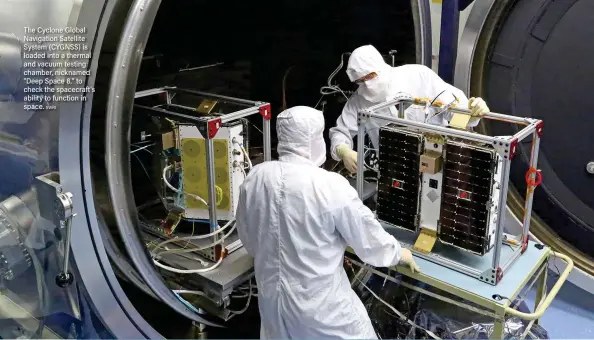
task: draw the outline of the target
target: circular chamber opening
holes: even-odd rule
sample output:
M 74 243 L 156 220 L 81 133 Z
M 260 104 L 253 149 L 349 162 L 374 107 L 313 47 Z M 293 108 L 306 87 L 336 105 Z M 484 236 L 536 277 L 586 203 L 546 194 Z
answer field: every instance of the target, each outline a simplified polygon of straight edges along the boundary
M 154 251 L 157 244 L 175 237 L 197 236 L 212 233 L 211 226 L 204 221 L 209 214 L 201 199 L 208 200 L 205 134 L 183 116 L 214 116 L 244 109 L 247 105 L 221 96 L 271 103 L 272 109 L 271 133 L 272 157 L 276 158 L 275 116 L 284 108 L 299 105 L 315 106 L 324 112 L 327 128 L 333 126 L 346 100 L 340 92 L 321 95 L 320 88 L 328 85 L 328 76 L 343 62 L 332 82 L 340 86 L 347 96 L 353 90 L 345 74 L 347 54 L 360 45 L 372 44 L 394 65 L 416 62 L 419 46 L 415 41 L 415 22 L 412 15 L 419 9 L 407 2 L 394 2 L 389 5 L 371 2 L 348 6 L 338 1 L 249 3 L 238 1 L 185 2 L 166 1 L 160 3 L 141 61 L 135 89 L 137 93 L 167 86 L 196 91 L 201 94 L 172 90 L 137 97 L 128 111 L 123 109 L 124 128 L 119 131 L 123 149 L 115 162 L 123 176 L 119 188 L 107 179 L 111 170 L 106 163 L 106 134 L 114 133 L 114 125 L 107 123 L 109 109 L 106 105 L 113 84 L 110 79 L 118 53 L 118 42 L 127 26 L 124 7 L 110 23 L 99 62 L 90 133 L 91 164 L 95 196 L 111 263 L 117 270 L 122 286 L 139 313 L 162 335 L 169 338 L 194 338 L 205 335 L 187 318 L 180 315 L 180 308 L 193 313 L 195 308 L 226 328 L 207 327 L 208 338 L 254 338 L 259 336 L 259 319 L 255 289 L 248 286 L 252 270 L 249 265 L 240 270 L 228 268 L 231 278 L 224 282 L 207 274 L 181 274 L 163 266 L 184 270 L 214 266 L 222 248 L 211 238 L 171 242 Z M 232 220 L 238 183 L 249 170 L 249 165 L 233 138 L 240 139 L 254 166 L 263 160 L 263 139 L 262 117 L 257 114 L 238 121 L 222 125 L 213 144 L 215 169 L 218 224 L 222 226 Z M 194 293 L 179 293 L 181 299 L 163 298 L 153 285 Z M 128 204 L 114 206 L 109 193 L 110 185 Z M 234 232 L 224 244 L 228 248 L 238 238 Z M 151 264 L 153 253 L 161 253 L 158 262 L 165 266 Z M 138 266 L 134 256 L 142 257 L 150 266 Z M 241 249 L 229 250 L 228 258 L 237 255 Z M 130 245 L 134 237 L 143 244 Z M 328 157 L 329 169 L 336 164 Z M 154 281 L 147 285 L 147 277 Z
M 593 26 L 576 27 L 573 23 L 588 20 L 594 12 L 594 2 L 575 0 L 559 2 L 545 0 L 536 2 L 526 1 L 500 1 L 493 5 L 481 32 L 474 56 L 471 79 L 471 94 L 485 98 L 493 111 L 543 119 L 544 127 L 538 162 L 544 180 L 534 193 L 533 211 L 537 216 L 532 221 L 531 230 L 539 240 L 559 251 L 569 253 L 580 268 L 594 275 L 594 237 L 594 202 L 592 192 L 594 188 L 594 177 L 587 169 L 594 156 L 590 143 L 594 120 L 590 113 L 594 108 L 587 91 L 594 86 L 594 79 L 586 75 L 594 73 L 594 60 L 583 56 L 594 50 L 591 37 L 594 32 Z M 526 186 L 525 176 L 528 166 L 531 143 L 527 140 L 518 147 L 518 157 L 514 158 L 510 177 L 514 187 L 507 202 L 517 216 L 521 217 Z M 491 134 L 508 135 L 515 132 L 507 126 L 490 123 L 486 128 Z

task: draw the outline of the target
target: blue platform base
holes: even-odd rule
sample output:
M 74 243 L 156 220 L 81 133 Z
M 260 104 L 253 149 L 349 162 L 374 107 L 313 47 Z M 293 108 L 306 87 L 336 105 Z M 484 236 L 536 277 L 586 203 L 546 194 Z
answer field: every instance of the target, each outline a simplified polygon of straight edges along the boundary
M 534 242 L 530 242 L 527 250 L 511 266 L 497 285 L 493 285 L 483 282 L 478 279 L 436 263 L 419 257 L 415 255 L 415 261 L 420 267 L 423 275 L 450 285 L 501 305 L 508 304 L 508 300 L 498 300 L 492 297 L 496 295 L 513 299 L 522 289 L 539 267 L 546 260 L 547 254 L 546 248 L 540 249 L 536 248 Z M 492 251 L 482 257 L 451 246 L 438 243 L 433 248 L 433 253 L 483 271 L 491 268 Z M 386 230 L 407 247 L 414 243 L 416 239 L 416 234 L 397 228 L 383 226 Z M 503 245 L 501 255 L 501 266 L 511 257 L 515 249 L 507 245 Z

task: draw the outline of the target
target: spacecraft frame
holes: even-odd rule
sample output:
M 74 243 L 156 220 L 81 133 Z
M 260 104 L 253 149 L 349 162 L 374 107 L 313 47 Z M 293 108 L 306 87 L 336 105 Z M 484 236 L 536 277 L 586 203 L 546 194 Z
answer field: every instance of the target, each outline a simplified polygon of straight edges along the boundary
M 172 95 L 177 92 L 199 96 L 205 96 L 211 98 L 224 100 L 233 103 L 252 106 L 241 110 L 216 116 L 207 116 L 203 117 L 186 115 L 158 108 L 149 107 L 144 105 L 134 104 L 135 110 L 141 110 L 159 115 L 165 115 L 179 121 L 194 124 L 205 138 L 206 167 L 208 188 L 208 202 L 214 202 L 216 198 L 215 171 L 214 156 L 214 139 L 222 125 L 222 124 L 236 121 L 242 118 L 257 114 L 262 116 L 264 137 L 263 141 L 264 161 L 271 161 L 271 155 L 270 124 L 271 114 L 271 105 L 265 102 L 253 101 L 187 89 L 172 87 L 162 87 L 136 92 L 134 97 L 135 99 L 154 95 L 165 94 L 167 103 L 171 105 Z M 210 231 L 217 229 L 217 205 L 208 205 L 209 217 Z
M 491 266 L 486 270 L 477 269 L 471 265 L 461 263 L 453 259 L 432 253 L 424 253 L 410 247 L 414 255 L 465 274 L 492 285 L 497 285 L 510 267 L 525 251 L 528 245 L 532 206 L 534 188 L 541 182 L 542 176 L 537 168 L 540 139 L 542 134 L 543 124 L 542 120 L 531 118 L 518 117 L 492 112 L 487 113 L 483 118 L 524 126 L 512 136 L 488 136 L 474 132 L 433 125 L 404 119 L 404 111 L 411 105 L 419 105 L 444 109 L 438 104 L 430 103 L 426 100 L 417 98 L 411 99 L 397 99 L 378 104 L 358 112 L 358 150 L 364 149 L 365 124 L 370 120 L 378 120 L 387 121 L 400 127 L 411 128 L 424 134 L 433 134 L 491 145 L 501 159 L 501 178 L 499 199 L 496 203 L 499 211 L 496 216 L 495 239 L 493 248 L 484 255 L 492 254 Z M 530 156 L 530 168 L 526 175 L 527 186 L 521 240 L 516 240 L 504 233 L 504 213 L 506 205 L 511 162 L 515 155 L 518 144 L 532 135 L 532 146 Z M 360 198 L 363 194 L 364 176 L 364 153 L 359 151 L 356 187 Z M 513 248 L 513 254 L 502 263 L 502 248 L 504 244 Z M 470 110 L 448 107 L 447 110 L 454 114 L 470 115 Z M 381 111 L 394 107 L 397 109 L 397 116 L 381 115 Z
M 166 86 L 134 92 L 134 100 L 151 96 L 161 96 L 168 106 L 173 106 L 186 110 L 181 112 L 165 109 L 159 106 L 150 106 L 134 103 L 133 107 L 135 113 L 166 117 L 185 126 L 198 128 L 194 135 L 199 134 L 204 141 L 205 160 L 199 157 L 201 161 L 205 161 L 206 173 L 206 202 L 214 202 L 217 195 L 215 154 L 216 150 L 215 143 L 218 133 L 225 129 L 233 128 L 232 123 L 240 123 L 240 119 L 257 114 L 262 115 L 263 141 L 263 151 L 264 161 L 271 161 L 271 145 L 270 130 L 271 108 L 268 102 L 254 101 L 183 88 Z M 227 246 L 223 247 L 219 244 L 213 248 L 195 252 L 202 257 L 215 264 L 215 269 L 206 272 L 191 274 L 205 294 L 201 301 L 204 310 L 225 320 L 229 319 L 233 314 L 226 308 L 229 301 L 229 296 L 235 287 L 252 278 L 253 274 L 253 263 L 246 251 L 242 249 L 242 242 L 238 239 Z M 204 112 L 184 105 L 172 104 L 173 97 L 178 93 L 187 95 L 191 97 L 202 97 L 207 98 L 200 105 L 209 105 L 208 112 Z M 216 216 L 223 211 L 215 204 L 209 204 L 205 207 L 210 233 L 217 231 L 219 218 Z M 232 112 L 214 115 L 209 111 L 216 105 L 214 101 L 219 101 L 246 107 Z M 176 260 L 169 258 L 163 258 L 165 263 L 174 263 L 185 270 L 194 261 L 188 257 L 176 256 Z M 176 282 L 179 289 L 185 290 L 190 289 L 188 281 Z M 234 219 L 235 209 L 223 216 L 224 221 Z M 176 147 L 181 149 L 183 137 L 178 136 L 175 143 Z M 164 276 L 172 279 L 180 276 L 163 271 Z M 231 138 L 230 131 L 226 131 L 221 138 L 227 139 Z M 211 236 L 213 242 L 219 241 L 220 235 Z M 196 115 L 183 113 L 196 110 Z M 161 239 L 153 233 L 154 238 Z M 180 244 L 173 243 L 177 248 Z

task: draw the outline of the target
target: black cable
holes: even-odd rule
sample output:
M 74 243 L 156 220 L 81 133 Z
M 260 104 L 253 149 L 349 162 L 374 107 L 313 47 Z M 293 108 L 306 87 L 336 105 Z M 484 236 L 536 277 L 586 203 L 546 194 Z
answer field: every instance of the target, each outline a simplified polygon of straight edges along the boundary
M 510 302 L 511 305 L 513 302 L 512 300 L 507 297 L 499 295 L 500 294 L 494 294 L 492 297 L 493 299 L 497 301 L 506 300 Z
M 243 142 L 245 149 L 249 153 L 250 142 L 249 123 L 250 123 L 248 119 L 246 118 L 244 118 L 240 119 L 243 129 Z M 244 156 L 248 157 L 250 156 L 246 155 Z M 255 127 L 254 123 L 252 125 Z
M 438 94 L 431 102 L 430 105 L 433 105 L 434 103 L 437 99 L 437 97 L 438 99 L 440 95 L 441 97 L 441 93 L 442 94 L 447 90 L 444 90 Z

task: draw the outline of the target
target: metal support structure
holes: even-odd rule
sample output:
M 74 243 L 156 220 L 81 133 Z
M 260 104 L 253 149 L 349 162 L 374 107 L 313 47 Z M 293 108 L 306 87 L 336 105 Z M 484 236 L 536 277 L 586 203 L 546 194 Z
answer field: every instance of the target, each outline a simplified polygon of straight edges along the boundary
M 69 286 L 74 280 L 73 274 L 69 272 L 69 266 L 70 248 L 72 229 L 72 220 L 76 215 L 73 211 L 72 193 L 66 192 L 68 193 L 62 194 L 58 197 L 60 204 L 57 208 L 59 211 L 64 212 L 63 216 L 60 212 L 60 217 L 64 220 L 61 221 L 61 227 L 65 228 L 66 235 L 63 241 L 63 263 L 62 272 L 56 277 L 56 281 L 59 286 L 63 288 Z
M 271 161 L 271 146 L 270 129 L 271 107 L 269 103 L 248 100 L 181 88 L 173 87 L 164 87 L 137 92 L 134 98 L 139 98 L 166 93 L 167 103 L 171 105 L 172 93 L 182 93 L 195 96 L 213 98 L 247 107 L 240 110 L 220 115 L 205 116 L 185 114 L 171 111 L 157 107 L 152 107 L 136 104 L 134 105 L 135 111 L 153 115 L 166 116 L 179 121 L 194 124 L 205 138 L 206 163 L 208 190 L 208 200 L 209 220 L 210 230 L 213 231 L 218 228 L 218 222 L 216 204 L 211 204 L 216 201 L 216 192 L 214 154 L 214 139 L 223 123 L 227 123 L 259 113 L 262 117 L 264 137 L 264 161 Z M 194 110 L 187 108 L 189 113 Z
M 134 98 L 140 98 L 159 94 L 168 92 L 164 89 L 166 88 L 153 88 L 155 89 L 151 89 L 135 92 Z
M 259 102 L 238 98 L 226 96 L 205 92 L 182 88 L 165 86 L 161 89 L 171 93 L 183 93 L 198 96 L 205 96 L 211 98 L 215 98 L 223 101 L 227 101 L 233 103 L 241 104 L 249 106 L 258 106 Z
M 496 283 L 498 283 L 502 277 L 503 273 L 499 265 L 500 264 L 501 250 L 503 240 L 504 222 L 504 216 L 506 215 L 500 212 L 507 206 L 507 195 L 509 180 L 508 181 L 511 163 L 510 159 L 504 158 L 501 165 L 502 167 L 502 176 L 501 191 L 498 204 L 500 211 L 497 215 L 497 219 L 495 237 L 495 246 L 493 251 L 492 268 L 496 274 Z
M 426 254 L 414 251 L 412 245 L 404 245 L 405 248 L 407 248 L 417 256 L 426 260 L 431 261 L 437 262 L 444 266 L 473 277 L 477 278 L 486 274 L 481 272 L 481 271 L 458 262 L 444 257 L 435 257 L 431 254 Z
M 207 333 L 205 327 L 205 325 L 199 323 L 193 322 L 192 325 L 192 332 L 193 330 L 192 338 L 197 339 L 207 339 Z
M 358 121 L 358 125 L 357 154 L 357 169 L 356 186 L 357 192 L 360 198 L 363 199 L 364 170 L 364 160 L 365 154 L 364 150 L 365 132 L 365 124 L 369 118 L 360 116 L 359 114 Z
M 404 117 L 405 111 L 405 105 L 398 105 L 398 118 L 404 119 L 405 115 Z
M 523 224 L 523 231 L 522 240 L 523 244 L 522 246 L 524 252 L 530 235 L 529 231 L 532 213 L 532 207 L 534 196 L 534 188 L 528 183 L 525 200 Z M 530 165 L 530 169 L 526 179 L 527 181 L 532 181 L 533 184 L 537 184 L 542 178 L 542 176 L 537 168 L 540 142 L 540 136 L 539 129 L 533 133 L 533 139 Z
M 167 105 L 172 105 L 172 101 L 173 97 L 171 91 L 168 91 L 164 90 L 166 94 L 166 101 Z
M 264 160 L 267 161 L 271 160 L 270 129 L 271 108 L 270 104 L 261 102 L 248 102 L 255 106 L 206 120 L 202 121 L 202 123 L 197 125 L 200 131 L 207 129 L 207 133 L 203 133 L 206 140 L 206 165 L 207 171 L 209 214 L 209 222 L 211 231 L 214 231 L 218 226 L 216 210 L 216 204 L 212 204 L 216 201 L 216 194 L 214 154 L 214 145 L 213 141 L 222 123 L 230 122 L 258 113 L 262 115 L 264 135 Z M 239 100 L 234 98 L 226 97 L 226 100 L 233 100 L 236 102 L 243 102 L 244 104 L 248 101 Z M 185 93 L 192 93 L 189 90 Z M 202 92 L 201 95 L 207 95 Z
M 438 74 L 444 81 L 450 84 L 453 82 L 456 63 L 456 59 L 458 43 L 459 21 L 460 9 L 459 4 L 459 0 L 445 0 L 442 2 L 441 25 L 440 36 L 439 59 L 439 63 Z
M 212 231 L 216 230 L 218 225 L 217 220 L 217 215 L 216 204 L 214 204 L 216 201 L 215 172 L 214 165 L 214 144 L 213 137 L 209 134 L 205 135 L 206 147 L 206 167 L 207 171 L 208 193 L 208 200 L 209 220 L 210 230 Z
M 272 115 L 270 104 L 259 103 L 260 107 L 260 113 L 263 118 L 263 127 L 264 141 L 263 139 L 264 146 L 263 150 L 264 154 L 264 161 L 271 161 L 271 141 L 270 132 L 271 128 L 270 123 L 271 113 Z
M 535 131 L 537 126 L 537 124 L 533 122 L 529 124 L 533 125 L 534 129 L 535 130 L 530 129 L 526 129 L 522 130 L 515 134 L 514 133 L 514 137 L 518 139 L 518 143 L 519 142 L 536 132 Z
M 502 267 L 501 265 L 502 271 L 502 273 L 505 274 L 511 266 L 517 259 L 522 253 L 522 250 L 525 248 L 519 247 L 515 247 L 511 245 L 515 249 L 513 253 L 503 265 Z
M 529 331 L 532 325 L 538 323 L 538 319 L 542 316 L 558 293 L 574 266 L 573 261 L 565 255 L 554 252 L 547 248 L 542 249 L 539 255 L 529 260 L 526 267 L 517 270 L 517 274 L 522 278 L 515 277 L 517 284 L 507 288 L 508 293 L 504 296 L 500 295 L 498 287 L 486 288 L 475 285 L 459 286 L 442 276 L 447 273 L 440 270 L 440 277 L 432 276 L 425 272 L 413 273 L 402 267 L 390 267 L 388 273 L 383 272 L 364 263 L 355 255 L 353 249 L 347 248 L 345 256 L 350 262 L 383 278 L 444 302 L 493 318 L 494 327 L 489 339 L 503 339 L 505 332 L 505 323 L 506 317 L 511 316 L 517 317 L 522 320 L 530 321 L 527 326 L 525 332 Z M 512 304 L 523 292 L 527 292 L 534 284 L 538 285 L 534 313 L 525 313 L 518 311 Z M 555 257 L 567 263 L 565 270 L 561 273 L 553 287 L 547 293 L 546 288 L 547 265 L 551 257 Z M 411 285 L 390 275 L 391 270 L 412 278 L 435 288 L 430 290 L 424 289 L 415 285 Z
M 512 123 L 522 127 L 514 136 L 489 136 L 470 131 L 456 129 L 408 120 L 391 115 L 377 113 L 396 106 L 400 109 L 412 104 L 419 105 L 428 105 L 424 99 L 396 99 L 359 111 L 358 116 L 358 150 L 362 150 L 365 136 L 365 125 L 368 120 L 386 121 L 424 133 L 438 134 L 491 145 L 499 155 L 501 162 L 501 175 L 502 181 L 497 204 L 499 211 L 496 218 L 495 244 L 492 251 L 491 269 L 485 270 L 480 270 L 447 258 L 430 253 L 426 254 L 411 249 L 417 256 L 442 265 L 491 284 L 497 285 L 505 272 L 520 256 L 524 252 L 528 238 L 531 210 L 534 186 L 538 185 L 538 180 L 534 178 L 541 176 L 536 171 L 540 138 L 542 132 L 543 122 L 538 119 L 518 117 L 497 113 L 488 113 L 482 118 Z M 531 158 L 531 173 L 527 175 L 527 181 L 531 179 L 534 183 L 528 186 L 526 194 L 527 202 L 525 207 L 522 243 L 521 247 L 514 248 L 513 254 L 501 265 L 502 245 L 507 242 L 504 238 L 504 210 L 506 206 L 511 161 L 515 155 L 518 142 L 530 135 L 534 137 Z M 363 194 L 364 165 L 362 152 L 358 152 L 358 159 L 356 189 L 361 198 Z M 451 113 L 470 114 L 469 110 L 457 108 L 447 108 Z
M 537 288 L 537 293 L 536 293 L 534 310 L 538 310 L 538 306 L 539 307 L 546 296 L 547 292 L 546 291 L 546 286 L 547 280 L 548 270 L 543 270 L 543 271 L 538 279 L 539 280 Z M 536 319 L 534 323 L 538 324 L 538 319 Z
M 72 284 L 74 280 L 74 276 L 69 270 L 69 265 L 71 245 L 72 225 L 72 220 L 76 215 L 73 210 L 72 192 L 64 192 L 62 185 L 60 183 L 60 176 L 57 171 L 36 177 L 35 186 L 39 198 L 38 202 L 41 216 L 53 223 L 59 233 L 64 236 L 62 240 L 63 250 L 63 264 L 61 270 L 57 275 L 55 279 L 57 285 L 63 288 L 67 287 Z

